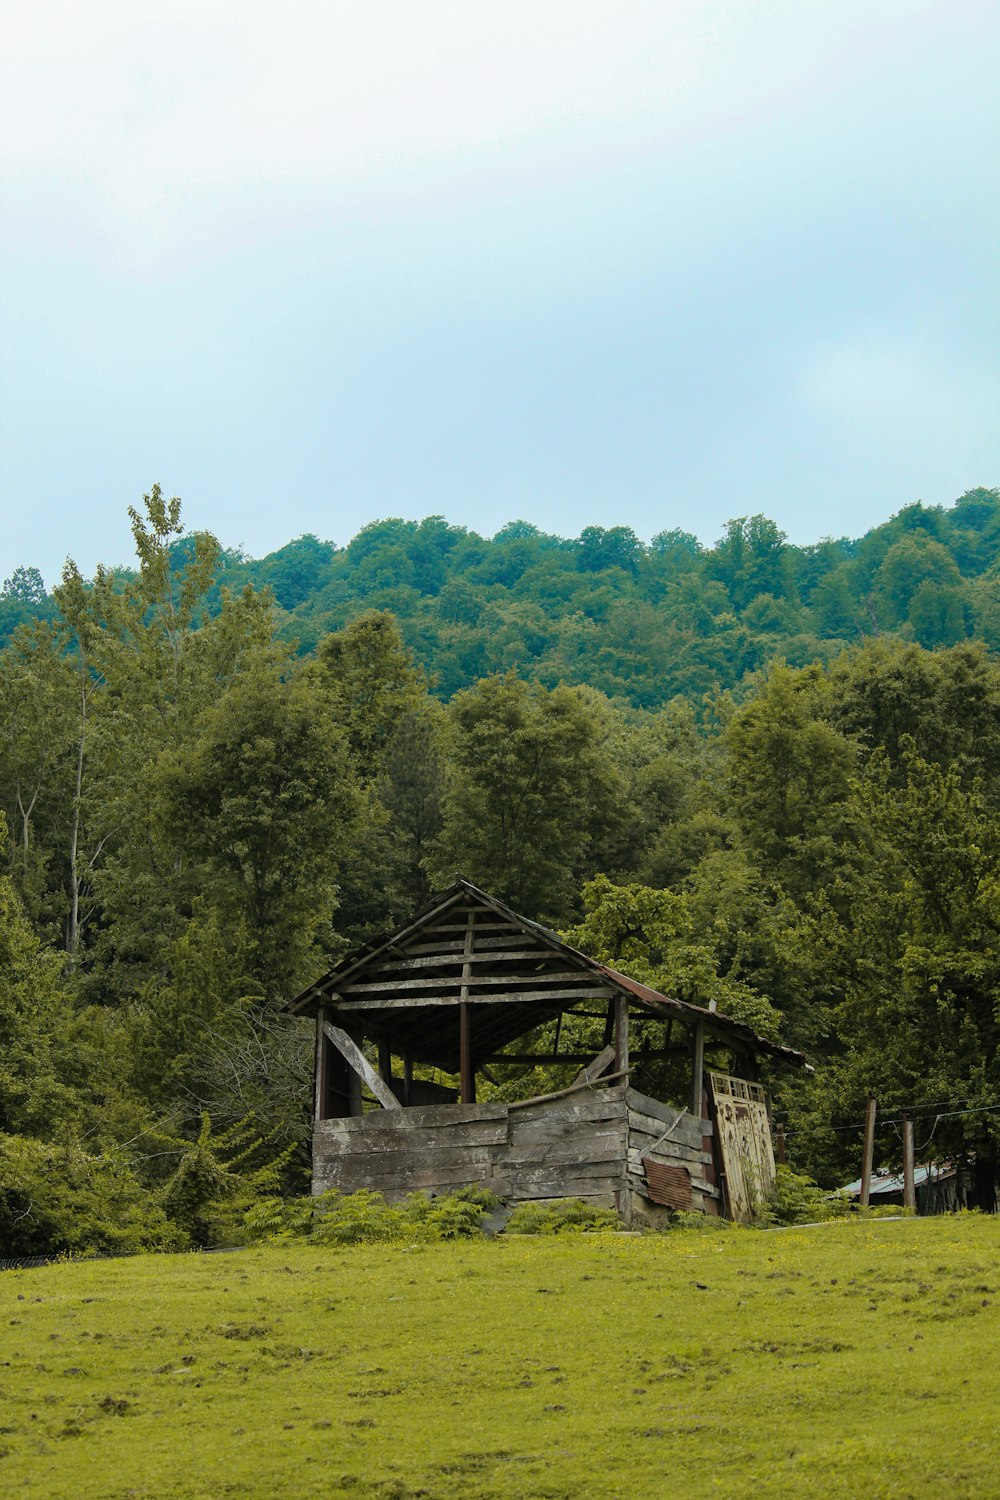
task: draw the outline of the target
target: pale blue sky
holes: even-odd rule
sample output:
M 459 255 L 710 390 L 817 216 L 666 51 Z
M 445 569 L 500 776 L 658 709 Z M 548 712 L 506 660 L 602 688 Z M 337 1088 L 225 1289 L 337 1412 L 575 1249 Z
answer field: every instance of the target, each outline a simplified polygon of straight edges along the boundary
M 307 530 L 342 543 L 371 518 L 439 514 L 489 534 L 515 516 L 569 536 L 589 524 L 630 524 L 642 537 L 678 525 L 712 542 L 729 516 L 764 510 L 798 541 L 866 530 L 912 499 L 947 503 L 969 486 L 1000 484 L 1000 293 L 997 280 L 1000 6 L 971 0 L 754 0 L 647 4 L 598 0 L 379 0 L 271 5 L 249 3 L 7 0 L 0 80 L 0 493 L 4 513 L 0 577 L 26 562 L 53 578 L 68 552 L 86 568 L 129 555 L 125 509 L 156 481 L 184 498 L 186 520 L 258 555 Z

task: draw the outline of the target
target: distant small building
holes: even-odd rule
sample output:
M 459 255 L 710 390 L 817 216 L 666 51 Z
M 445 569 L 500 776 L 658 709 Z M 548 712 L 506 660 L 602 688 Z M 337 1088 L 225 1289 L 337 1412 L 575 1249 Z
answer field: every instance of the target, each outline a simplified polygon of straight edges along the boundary
M 460 878 L 413 919 L 349 955 L 306 989 L 290 1009 L 316 1019 L 312 1190 L 375 1188 L 393 1200 L 417 1188 L 437 1193 L 481 1183 L 509 1202 L 575 1197 L 618 1209 L 626 1220 L 668 1209 L 687 1209 L 747 1221 L 775 1174 L 767 1096 L 757 1079 L 758 1060 L 765 1056 L 798 1066 L 804 1055 L 771 1042 L 730 1017 L 660 994 L 569 947 L 552 932 L 515 912 L 468 881 Z M 479 1102 L 480 1082 L 523 1064 L 580 1066 L 571 1084 L 540 1097 Z M 686 1098 L 667 1103 L 634 1087 L 651 1065 L 666 1058 L 687 1069 Z M 582 1015 L 601 1023 L 603 1044 L 594 1056 L 559 1050 L 564 1017 Z M 555 1022 L 552 1053 L 525 1052 L 522 1040 L 546 1022 Z M 418 1076 L 420 1068 L 458 1078 L 458 1090 Z
M 969 1183 L 961 1170 L 954 1162 L 922 1164 L 914 1168 L 914 1179 L 917 1215 L 928 1216 L 957 1211 L 968 1206 Z M 872 1206 L 904 1206 L 904 1182 L 902 1176 L 889 1173 L 879 1173 L 870 1177 L 869 1202 Z M 839 1191 L 855 1200 L 860 1198 L 863 1179 L 858 1178 Z

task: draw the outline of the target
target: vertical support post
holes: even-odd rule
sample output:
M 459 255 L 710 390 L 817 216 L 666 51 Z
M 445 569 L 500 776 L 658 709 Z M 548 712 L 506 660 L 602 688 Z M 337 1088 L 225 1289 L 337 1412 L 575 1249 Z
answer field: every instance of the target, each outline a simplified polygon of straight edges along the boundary
M 914 1126 L 911 1117 L 903 1116 L 903 1207 L 916 1212 L 914 1148 Z
M 318 1122 L 326 1118 L 327 1094 L 327 1079 L 328 1043 L 322 1026 L 326 1016 L 325 1007 L 320 1006 L 317 1012 L 316 1027 L 316 1047 L 314 1089 L 314 1121 Z
M 352 1117 L 360 1117 L 363 1113 L 362 1080 L 353 1067 L 347 1067 L 348 1114 Z M 361 1038 L 352 1036 L 353 1039 L 359 1047 L 361 1043 Z
M 392 1083 L 392 1050 L 390 1040 L 385 1037 L 380 1037 L 378 1041 L 379 1071 L 384 1082 L 391 1087 Z
M 692 1070 L 690 1111 L 697 1119 L 702 1117 L 702 1105 L 704 1062 L 704 1023 L 698 1022 L 694 1028 L 692 1048 Z
M 870 1188 L 874 1155 L 874 1138 L 876 1115 L 876 1101 L 874 1095 L 868 1094 L 866 1102 L 866 1109 L 861 1184 L 859 1203 L 862 1208 L 867 1208 L 869 1204 Z
M 403 1060 L 403 1105 L 409 1107 L 412 1102 L 413 1068 L 413 1060 L 411 1052 L 405 1052 Z
M 776 1158 L 777 1164 L 782 1165 L 786 1164 L 786 1151 L 785 1128 L 783 1123 L 779 1123 L 776 1128 Z
M 462 1103 L 475 1103 L 475 1079 L 472 1061 L 471 1036 L 471 1019 L 468 1002 L 471 967 L 470 959 L 474 948 L 474 913 L 469 912 L 464 949 L 464 959 L 460 995 L 460 1098 Z
M 628 1002 L 625 994 L 617 993 L 610 1003 L 605 1034 L 613 1031 L 614 1051 L 614 1071 L 620 1073 L 629 1068 L 629 1027 Z M 616 1190 L 614 1194 L 615 1209 L 622 1215 L 626 1228 L 632 1225 L 632 1202 L 630 1189 L 627 1182 L 624 1190 Z M 625 1076 L 618 1081 L 627 1085 L 628 1080 Z
M 462 1103 L 475 1103 L 475 1081 L 471 1058 L 471 1045 L 469 1008 L 467 1002 L 463 1000 L 460 1005 L 460 1099 Z
M 614 1071 L 623 1072 L 629 1069 L 629 1022 L 627 998 L 623 995 L 617 995 L 614 1002 L 614 1042 L 615 1050 Z

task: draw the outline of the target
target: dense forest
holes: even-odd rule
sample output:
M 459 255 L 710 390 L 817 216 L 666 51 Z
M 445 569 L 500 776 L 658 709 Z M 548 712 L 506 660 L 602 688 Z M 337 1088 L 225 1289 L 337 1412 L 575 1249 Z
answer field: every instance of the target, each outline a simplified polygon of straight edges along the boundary
M 179 503 L 154 490 L 131 518 L 137 563 L 85 579 L 71 562 L 50 595 L 33 568 L 17 568 L 2 589 L 0 674 L 0 1243 L 10 1255 L 63 1248 L 203 1244 L 231 1237 L 254 1193 L 302 1187 L 311 1042 L 282 1005 L 347 946 L 399 920 L 458 871 L 657 989 L 724 1010 L 809 1053 L 816 1074 L 772 1080 L 796 1165 L 832 1185 L 856 1168 L 856 1123 L 871 1088 L 886 1107 L 994 1106 L 1000 1098 L 1000 662 L 1000 491 L 973 490 L 947 509 L 912 506 L 863 538 L 792 548 L 765 517 L 733 520 L 713 550 L 677 531 L 643 546 L 627 528 L 589 528 L 570 543 L 515 522 L 489 541 L 436 519 L 372 524 L 342 550 L 306 537 L 258 562 L 224 551 L 208 533 L 183 533 Z M 935 1124 L 934 1151 L 996 1157 L 994 1114 L 949 1115 Z
M 1000 490 L 975 489 L 947 508 L 913 504 L 859 540 L 827 539 L 810 546 L 792 547 L 775 524 L 762 515 L 732 519 L 714 549 L 682 530 L 661 531 L 646 547 L 628 527 L 587 527 L 576 541 L 547 535 L 525 522 L 515 520 L 489 540 L 433 516 L 421 522 L 386 520 L 364 527 L 344 549 L 306 535 L 260 561 L 220 550 L 204 606 L 216 613 L 226 590 L 237 594 L 248 584 L 272 596 L 276 635 L 306 653 L 365 610 L 390 611 L 434 694 L 446 701 L 485 676 L 510 670 L 550 688 L 560 683 L 589 686 L 636 708 L 658 709 L 679 695 L 692 698 L 732 688 L 777 655 L 794 666 L 830 661 L 849 645 L 888 633 L 932 649 L 975 638 L 1000 648 Z M 35 568 L 19 567 L 0 593 L 0 646 L 26 619 L 53 618 L 58 607 Z M 174 544 L 182 557 L 195 545 L 191 539 Z

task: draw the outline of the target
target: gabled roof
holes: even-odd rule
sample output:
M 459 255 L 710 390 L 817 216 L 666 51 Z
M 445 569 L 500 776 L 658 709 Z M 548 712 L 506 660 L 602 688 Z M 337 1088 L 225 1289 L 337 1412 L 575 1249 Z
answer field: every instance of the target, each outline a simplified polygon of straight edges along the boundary
M 550 930 L 518 913 L 462 877 L 411 919 L 393 931 L 359 946 L 301 993 L 288 1008 L 298 1014 L 315 1014 L 321 1004 L 341 1012 L 357 1011 L 366 1031 L 376 1034 L 389 1032 L 417 1055 L 446 1067 L 453 1063 L 456 1044 L 454 1019 L 444 1014 L 464 996 L 483 1013 L 476 1035 L 495 1050 L 581 1000 L 622 995 L 645 1011 L 692 1027 L 701 1022 L 707 1035 L 727 1044 L 802 1066 L 804 1055 L 759 1036 L 749 1026 L 716 1012 L 664 995 L 573 949 Z M 473 968 L 461 936 L 470 920 L 491 934 L 505 931 L 515 937 L 517 951 L 504 950 L 502 937 L 481 937 L 473 961 L 478 965 L 493 960 L 491 969 Z M 465 921 L 456 925 L 447 919 L 460 915 Z M 436 943 L 421 942 L 433 934 Z

